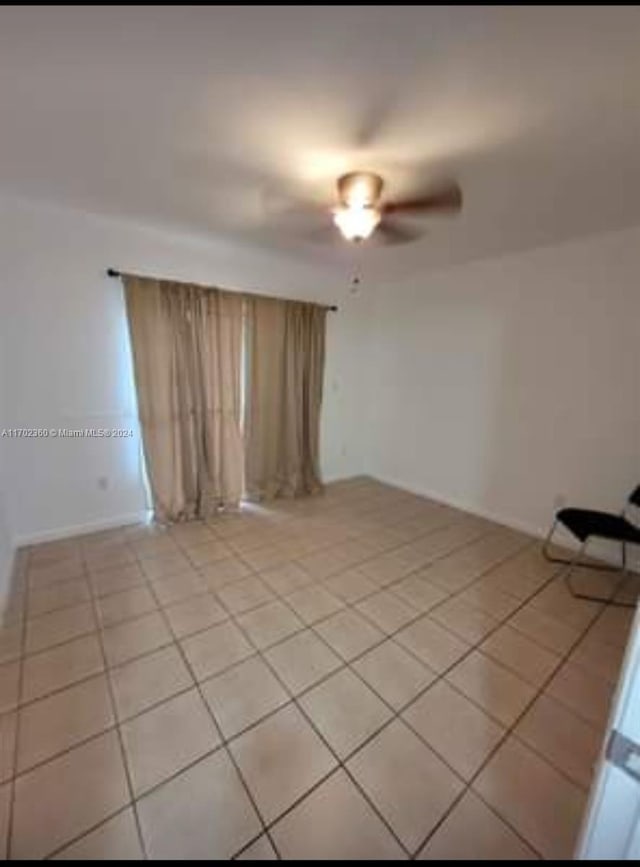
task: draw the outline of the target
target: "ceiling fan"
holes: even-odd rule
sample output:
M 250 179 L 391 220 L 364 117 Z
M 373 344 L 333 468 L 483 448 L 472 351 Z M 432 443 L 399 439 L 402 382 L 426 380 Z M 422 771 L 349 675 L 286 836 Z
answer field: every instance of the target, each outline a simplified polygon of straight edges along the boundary
M 366 240 L 375 234 L 377 240 L 389 244 L 405 243 L 419 238 L 425 233 L 399 223 L 394 217 L 412 217 L 438 213 L 458 213 L 462 206 L 462 191 L 455 182 L 449 182 L 417 197 L 394 202 L 382 200 L 383 180 L 380 175 L 367 171 L 355 171 L 343 175 L 337 179 L 337 204 L 332 210 L 333 221 L 343 238 L 350 242 L 358 243 Z

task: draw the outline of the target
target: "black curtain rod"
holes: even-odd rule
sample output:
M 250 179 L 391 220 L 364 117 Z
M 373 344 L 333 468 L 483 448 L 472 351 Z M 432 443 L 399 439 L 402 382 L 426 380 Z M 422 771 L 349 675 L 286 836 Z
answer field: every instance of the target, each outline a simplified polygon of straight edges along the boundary
M 107 268 L 107 276 L 114 278 L 120 278 L 123 276 L 123 272 L 121 272 L 113 268 Z M 335 305 L 320 305 L 326 307 L 329 311 L 336 312 L 338 311 L 338 307 Z M 274 296 L 260 296 L 263 297 L 276 297 Z M 246 294 L 252 294 L 251 292 Z

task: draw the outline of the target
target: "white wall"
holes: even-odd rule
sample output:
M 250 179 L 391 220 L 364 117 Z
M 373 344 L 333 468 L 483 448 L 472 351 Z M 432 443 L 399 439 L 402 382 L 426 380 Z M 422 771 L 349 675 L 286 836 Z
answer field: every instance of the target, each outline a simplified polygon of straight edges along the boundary
M 376 292 L 374 314 L 376 329 L 370 342 L 370 465 L 372 474 L 537 533 L 546 531 L 558 497 L 586 506 L 619 509 L 629 490 L 640 481 L 640 227 L 429 274 Z
M 362 456 L 352 443 L 355 395 L 360 391 L 358 345 L 363 307 L 341 297 L 345 290 L 330 283 L 315 269 L 265 253 L 247 251 L 222 242 L 207 242 L 147 229 L 125 222 L 10 200 L 0 201 L 0 308 L 6 325 L 5 356 L 8 360 L 6 406 L 7 426 L 37 428 L 136 427 L 125 314 L 120 281 L 104 276 L 107 266 L 245 290 L 340 303 L 340 313 L 329 314 L 325 410 L 322 433 L 322 466 L 326 479 L 363 472 Z M 7 489 L 10 493 L 10 523 L 17 543 L 120 522 L 138 516 L 145 507 L 140 472 L 138 436 L 132 440 L 80 439 L 37 439 L 5 440 Z M 99 486 L 99 479 L 107 479 L 106 491 Z
M 10 588 L 10 583 L 14 554 L 13 539 L 9 529 L 7 508 L 6 503 L 6 493 L 0 480 L 0 603 L 7 594 Z
M 8 505 L 8 498 L 5 473 L 5 449 L 6 441 L 2 436 L 2 431 L 6 425 L 6 384 L 9 360 L 6 350 L 8 325 L 7 318 L 3 316 L 0 319 L 0 606 L 2 603 L 2 599 L 8 594 L 14 554 L 13 535 L 9 528 Z

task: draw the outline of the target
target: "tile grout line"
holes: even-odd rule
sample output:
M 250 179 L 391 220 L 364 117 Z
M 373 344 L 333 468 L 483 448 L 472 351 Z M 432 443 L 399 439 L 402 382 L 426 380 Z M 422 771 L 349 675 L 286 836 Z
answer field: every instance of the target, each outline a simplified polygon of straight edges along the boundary
M 39 860 L 52 860 L 57 859 L 57 856 L 68 848 L 83 840 L 83 839 L 106 825 L 115 818 L 125 813 L 130 809 L 133 811 L 133 803 L 128 803 L 105 816 L 96 823 L 85 829 L 85 830 L 69 839 L 46 854 Z M 148 860 L 144 851 L 142 849 L 143 860 Z
M 278 672 L 263 653 L 259 652 L 262 662 L 267 666 L 286 693 L 291 696 L 291 702 L 302 716 L 315 734 L 325 746 L 337 762 L 337 767 L 316 783 L 311 789 L 307 790 L 284 811 L 273 820 L 268 827 L 272 828 L 303 801 L 317 788 L 338 770 L 343 771 L 383 824 L 404 852 L 410 854 L 394 830 L 375 804 L 352 776 L 350 771 L 346 766 L 346 762 L 365 744 L 361 744 L 343 760 L 333 747 L 319 730 L 315 723 L 298 700 L 306 691 L 304 690 L 297 695 L 293 694 Z M 344 662 L 341 666 L 329 673 L 321 682 L 336 674 L 350 668 Z M 367 742 L 374 737 L 385 727 L 389 724 L 391 720 L 387 720 L 383 726 L 371 735 Z M 250 642 L 249 636 L 239 623 L 238 627 Z M 308 692 L 316 688 L 321 683 L 315 682 L 310 686 Z M 278 855 L 280 854 L 274 844 L 274 849 Z M 328 646 L 326 642 L 319 638 L 324 645 Z M 270 834 L 269 838 L 272 843 L 274 842 Z M 333 654 L 333 648 L 329 648 Z
M 543 756 L 539 751 L 523 741 L 516 734 L 515 730 L 535 702 L 544 694 L 549 683 L 553 680 L 560 669 L 568 660 L 575 647 L 579 644 L 604 612 L 602 609 L 561 658 L 561 663 L 547 678 L 533 700 L 529 702 L 507 731 L 499 746 L 503 745 L 509 737 L 515 738 L 526 748 L 532 752 L 574 786 L 584 791 L 583 787 L 578 784 L 552 762 L 548 756 Z M 513 830 L 520 836 L 519 832 L 513 827 L 507 818 L 503 816 L 490 804 L 484 798 L 474 787 L 473 792 L 489 807 Z M 497 751 L 497 746 L 490 754 L 482 765 L 474 775 L 469 784 L 469 788 L 472 789 L 473 784 Z M 536 849 L 530 842 L 525 840 L 531 849 Z M 561 570 L 558 570 L 554 577 L 556 577 Z
M 262 826 L 262 833 L 266 834 L 279 859 L 278 850 L 270 836 L 269 832 L 252 794 L 238 767 L 232 752 L 228 747 L 223 733 L 202 691 L 201 684 L 197 678 L 189 660 L 179 642 L 175 641 L 177 649 L 189 673 L 193 680 L 199 696 L 209 716 L 220 739 L 220 744 L 211 752 L 217 752 L 219 748 L 223 749 L 234 768 L 246 794 Z M 169 631 L 172 635 L 171 625 L 163 611 L 162 616 Z M 202 761 L 205 756 L 200 756 L 197 761 Z M 154 590 L 150 588 L 151 592 L 155 596 Z M 181 773 L 186 769 L 182 769 L 177 773 Z M 145 795 L 150 794 L 146 791 Z
M 560 655 L 560 662 L 543 682 L 532 699 L 526 704 L 520 713 L 506 730 L 499 742 L 488 754 L 485 759 L 470 779 L 464 792 L 471 790 L 488 807 L 537 854 L 544 858 L 536 849 L 511 823 L 508 818 L 499 813 L 473 786 L 474 783 L 501 747 L 512 737 L 523 743 L 514 732 L 516 728 L 533 705 L 544 693 L 548 685 L 555 677 L 557 673 L 567 661 L 575 648 L 583 639 L 604 612 L 604 608 L 599 611 L 571 645 L 564 655 Z M 514 615 L 533 599 L 562 574 L 563 570 L 560 566 L 543 585 L 513 613 Z M 542 756 L 536 749 L 531 751 L 573 785 L 578 785 L 564 771 L 556 766 L 547 756 Z M 437 825 L 424 841 L 417 851 L 421 851 L 436 831 L 452 811 L 455 805 L 453 804 Z M 528 744 L 524 744 L 525 748 L 530 748 Z M 462 795 L 456 801 L 461 800 Z
M 345 663 L 342 659 L 343 664 L 336 669 L 331 671 L 319 681 L 315 682 L 306 689 L 297 694 L 293 694 L 286 684 L 281 679 L 278 671 L 273 667 L 268 659 L 262 652 L 258 651 L 264 662 L 269 668 L 288 694 L 292 696 L 293 702 L 299 711 L 316 734 L 331 752 L 338 763 L 338 769 L 341 769 L 348 777 L 356 788 L 396 841 L 407 854 L 411 857 L 411 853 L 396 834 L 394 830 L 364 789 L 360 785 L 347 766 L 347 762 L 351 760 L 356 754 L 362 750 L 386 728 L 394 722 L 398 721 L 402 724 L 407 724 L 400 715 L 402 711 L 397 711 L 381 696 L 376 692 L 374 688 L 361 677 L 358 671 L 352 668 L 349 662 Z M 345 670 L 349 671 L 353 674 L 363 683 L 365 687 L 371 690 L 374 695 L 391 711 L 392 716 L 388 719 L 380 726 L 375 729 L 365 740 L 361 742 L 343 759 L 339 755 L 317 727 L 314 721 L 307 713 L 305 709 L 299 702 L 300 697 L 314 690 L 335 675 Z M 307 797 L 320 785 L 327 779 L 325 778 L 310 789 L 285 811 L 277 817 L 273 824 L 281 819 L 292 810 Z M 489 571 L 509 559 L 516 556 L 520 550 L 524 549 L 528 546 L 525 544 L 512 555 L 508 555 L 497 563 L 490 567 L 485 571 Z M 463 786 L 463 794 L 467 787 L 466 781 L 445 761 L 446 765 L 449 769 L 457 778 L 462 780 Z M 334 649 L 324 640 L 323 636 L 313 631 L 319 639 L 331 652 L 335 654 Z M 436 678 L 436 680 L 429 684 L 418 696 L 414 696 L 409 705 L 415 701 L 435 683 L 440 678 Z M 420 740 L 429 750 L 433 751 L 433 748 L 417 733 Z M 239 623 L 238 625 L 245 637 L 250 640 L 249 636 L 245 632 Z M 407 623 L 400 627 L 394 634 L 411 624 Z M 552 580 L 556 573 L 554 572 L 544 586 Z M 461 660 L 457 660 L 450 668 L 453 668 Z M 382 643 L 392 636 L 386 635 Z M 368 652 L 373 648 L 368 648 L 361 656 Z M 475 580 L 479 579 L 483 573 L 480 573 Z M 278 708 L 271 715 L 276 713 L 282 708 Z M 443 677 L 448 669 L 440 675 Z M 469 653 L 475 648 L 471 646 Z M 418 847 L 417 853 L 423 847 Z M 396 580 L 401 581 L 405 576 Z M 441 760 L 443 758 L 436 753 Z M 421 614 L 418 619 L 425 615 Z M 405 705 L 402 710 L 406 709 Z M 409 727 L 412 732 L 414 730 Z M 334 768 L 334 772 L 338 770 Z
M 416 730 L 405 720 L 402 714 L 425 694 L 438 682 L 446 679 L 446 675 L 463 660 L 476 650 L 478 645 L 485 640 L 486 636 L 474 645 L 470 645 L 469 651 L 441 672 L 437 674 L 436 678 L 418 693 L 397 712 L 382 696 L 378 694 L 374 687 L 366 682 L 360 675 L 357 669 L 352 669 L 348 663 L 348 668 L 382 701 L 393 711 L 394 716 L 362 742 L 358 746 L 344 761 L 349 761 L 355 755 L 366 747 L 385 728 L 395 721 L 399 721 L 410 729 L 428 749 L 432 751 L 462 783 L 463 787 L 458 797 L 456 797 L 445 813 L 423 841 L 413 853 L 409 853 L 411 859 L 415 858 L 419 852 L 423 849 L 427 842 L 445 820 L 465 794 L 471 787 L 471 782 L 462 777 L 458 771 L 450 765 L 448 760 L 443 756 Z M 486 761 L 477 772 L 478 773 L 489 759 L 506 740 L 511 731 L 500 722 L 501 727 L 505 728 L 505 732 L 496 746 L 487 757 Z M 546 582 L 530 597 L 524 600 L 521 607 L 527 604 L 533 596 L 540 592 L 553 581 L 558 572 L 554 572 Z M 470 702 L 491 719 L 487 711 L 467 696 L 463 694 L 447 681 L 449 685 L 465 699 Z M 359 791 L 366 795 L 361 789 L 356 780 L 352 778 Z M 505 621 L 497 624 L 494 631 L 503 626 Z M 532 703 L 538 698 L 538 692 L 532 699 Z M 314 689 L 320 684 L 315 684 L 309 689 Z M 496 568 L 501 564 L 497 564 L 489 569 Z M 332 672 L 327 678 L 338 672 Z M 404 626 L 397 631 L 403 630 Z M 467 588 L 463 588 L 460 592 Z
M 109 671 L 107 655 L 105 649 L 102 632 L 99 628 L 98 612 L 94 597 L 91 602 L 94 620 L 96 621 L 96 633 L 104 668 L 104 674 L 110 701 L 122 763 L 129 795 L 129 800 L 133 815 L 137 834 L 144 860 L 148 859 L 146 847 L 134 798 L 133 786 L 126 756 L 125 748 L 120 728 L 117 724 L 117 709 L 113 687 Z M 83 562 L 86 570 L 89 570 L 83 553 Z
M 347 773 L 340 759 L 331 746 L 321 734 L 317 730 L 314 724 L 297 702 L 296 698 L 266 657 L 262 652 L 258 650 L 258 656 L 271 672 L 286 694 L 290 697 L 290 701 L 274 710 L 269 716 L 274 716 L 286 707 L 293 705 L 303 717 L 316 735 L 329 751 L 332 756 L 337 760 L 339 766 L 333 768 L 330 772 L 317 781 L 311 789 L 307 789 L 300 797 L 295 799 L 288 809 L 284 811 L 269 823 L 267 823 L 256 803 L 252 802 L 260 817 L 269 840 L 279 860 L 281 860 L 281 855 L 272 836 L 271 831 L 280 820 L 292 810 L 325 781 L 335 773 L 335 771 L 342 767 L 344 772 Z M 372 803 L 371 806 L 392 835 L 402 847 L 403 851 L 407 851 L 397 838 L 395 833 L 383 816 L 379 814 L 377 809 Z M 228 746 L 228 751 L 232 756 L 232 760 L 248 791 L 249 787 L 248 782 L 244 780 L 241 769 L 237 764 L 233 755 L 233 750 Z M 242 625 L 236 622 L 237 627 L 252 647 L 253 643 L 249 635 Z M 264 720 L 255 723 L 247 731 L 258 727 Z M 342 665 L 335 671 L 342 671 L 346 666 Z M 230 742 L 242 736 L 241 734 L 237 734 Z M 233 858 L 240 854 L 244 849 L 240 849 Z M 294 636 L 287 636 L 283 641 L 287 640 Z M 301 633 L 307 630 L 300 630 Z M 286 606 L 291 610 L 290 606 Z M 365 799 L 369 802 L 368 798 Z
M 24 652 L 26 644 L 26 616 L 21 623 L 21 649 L 22 653 L 19 661 L 18 678 L 15 712 L 15 734 L 12 761 L 12 777 L 10 781 L 10 799 L 8 825 L 5 849 L 5 856 L 7 860 L 12 859 L 14 844 L 15 807 L 17 778 L 16 773 L 19 753 L 20 735 L 20 702 L 23 690 L 24 670 Z M 28 551 L 20 565 L 20 579 L 25 581 L 25 598 L 24 602 L 25 610 L 29 600 L 30 588 L 26 577 L 28 573 L 28 566 L 30 559 L 30 555 Z
M 272 828 L 310 794 L 338 770 L 342 769 L 349 777 L 391 834 L 404 851 L 408 851 L 389 824 L 369 798 L 357 785 L 340 757 L 331 745 L 317 728 L 314 722 L 308 715 L 295 696 L 284 682 L 277 671 L 266 657 L 260 654 L 263 662 L 269 669 L 291 699 L 284 707 L 292 704 L 307 722 L 315 734 L 325 746 L 338 764 L 311 788 L 307 790 L 284 811 L 269 823 L 268 827 Z M 344 664 L 330 673 L 331 675 L 348 668 Z M 242 628 L 238 626 L 247 639 L 248 637 Z M 314 688 L 320 684 L 314 683 L 310 688 Z M 274 715 L 283 708 L 282 707 L 274 711 Z M 275 852 L 280 854 L 274 845 Z M 274 840 L 270 837 L 272 844 Z
M 338 760 L 339 764 L 348 775 L 357 788 L 374 809 L 377 814 L 382 818 L 388 828 L 389 827 L 386 821 L 379 813 L 375 805 L 370 802 L 368 796 L 361 788 L 355 779 L 351 775 L 345 764 L 348 761 L 358 752 L 365 748 L 369 742 L 373 740 L 381 731 L 397 719 L 407 725 L 406 721 L 401 717 L 401 713 L 409 706 L 415 702 L 439 680 L 445 679 L 447 673 L 459 664 L 465 658 L 475 651 L 480 644 L 484 642 L 489 635 L 496 631 L 507 623 L 509 619 L 525 606 L 555 580 L 560 570 L 556 569 L 545 582 L 536 589 L 533 594 L 522 601 L 520 606 L 514 610 L 502 620 L 497 622 L 496 627 L 471 646 L 468 652 L 446 669 L 441 672 L 435 680 L 426 687 L 398 712 L 388 704 L 384 698 L 377 693 L 373 687 L 369 684 L 360 676 L 358 671 L 350 668 L 350 663 L 346 663 L 342 666 L 330 672 L 323 678 L 319 681 L 314 683 L 307 689 L 298 694 L 293 696 L 293 701 L 316 733 L 326 744 Z M 299 705 L 298 699 L 303 695 L 313 690 L 345 668 L 352 671 L 382 702 L 390 708 L 393 714 L 392 718 L 388 720 L 362 742 L 343 760 L 340 759 L 331 746 L 317 729 L 315 725 L 305 712 L 304 708 Z M 505 733 L 495 748 L 487 757 L 485 761 L 475 774 L 471 781 L 467 783 L 465 779 L 461 778 L 457 771 L 429 744 L 422 737 L 419 732 L 417 732 L 409 725 L 410 730 L 414 732 L 419 738 L 423 744 L 436 753 L 441 760 L 445 763 L 452 773 L 463 782 L 463 789 L 460 797 L 455 800 L 443 817 L 441 821 L 444 821 L 455 805 L 469 788 L 470 789 L 473 781 L 500 746 L 506 741 L 515 726 L 519 721 L 521 716 L 523 716 L 542 693 L 547 682 L 538 691 L 536 687 L 536 692 L 529 703 L 525 707 L 519 717 L 517 717 L 511 728 L 505 727 L 503 723 L 499 723 L 505 728 Z M 512 554 L 507 556 L 477 576 L 472 583 L 480 579 L 482 575 L 486 574 L 506 561 L 516 557 L 529 546 L 525 546 Z M 488 715 L 486 709 L 482 708 L 474 701 L 465 695 L 460 693 L 466 699 L 476 706 L 484 713 Z M 431 835 L 441 823 L 440 821 L 437 826 L 433 829 L 429 836 L 416 851 L 415 855 L 422 849 Z M 280 680 L 278 673 L 270 664 L 268 659 L 264 658 L 265 663 L 270 667 L 276 677 Z M 549 677 L 547 683 L 554 677 L 561 664 L 560 662 Z M 327 643 L 320 634 L 318 636 L 322 642 L 333 652 L 336 652 Z M 452 595 L 452 597 L 461 593 L 471 585 L 467 585 Z M 393 635 L 404 628 L 411 623 L 407 623 L 400 627 Z M 576 641 L 576 643 L 582 639 L 583 633 L 580 636 Z M 283 687 L 289 691 L 285 684 L 281 681 Z M 505 666 L 499 666 L 512 673 Z M 559 769 L 552 765 L 554 769 L 562 773 Z M 386 638 L 391 638 L 391 635 L 387 635 Z M 278 821 L 283 817 L 278 816 Z M 529 848 L 533 848 L 528 842 Z M 372 649 L 370 647 L 365 653 Z M 547 760 L 548 765 L 552 763 Z M 455 685 L 451 685 L 455 690 Z M 404 580 L 401 578 L 396 581 Z M 306 793 L 309 794 L 313 789 Z M 568 653 L 573 649 L 573 645 L 571 649 Z

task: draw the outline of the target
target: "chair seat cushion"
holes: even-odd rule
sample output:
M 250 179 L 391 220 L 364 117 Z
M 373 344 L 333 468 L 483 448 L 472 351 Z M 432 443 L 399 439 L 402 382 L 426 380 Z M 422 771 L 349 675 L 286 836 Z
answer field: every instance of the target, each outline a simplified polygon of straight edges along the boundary
M 566 508 L 559 511 L 556 516 L 559 522 L 569 529 L 582 543 L 591 536 L 640 544 L 640 530 L 620 515 L 605 512 L 575 508 Z

